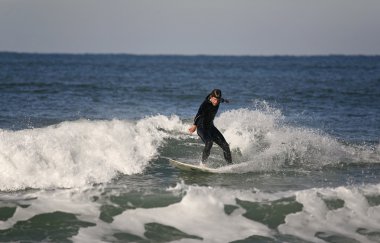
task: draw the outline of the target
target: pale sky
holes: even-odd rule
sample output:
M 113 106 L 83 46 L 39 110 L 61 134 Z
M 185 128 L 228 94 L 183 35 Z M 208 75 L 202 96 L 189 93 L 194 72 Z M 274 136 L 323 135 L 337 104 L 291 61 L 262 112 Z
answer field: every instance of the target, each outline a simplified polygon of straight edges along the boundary
M 357 54 L 380 55 L 380 0 L 0 0 L 0 51 L 51 53 L 119 53 L 142 54 L 176 54 L 195 55 L 200 54 L 223 55 L 296 55 Z

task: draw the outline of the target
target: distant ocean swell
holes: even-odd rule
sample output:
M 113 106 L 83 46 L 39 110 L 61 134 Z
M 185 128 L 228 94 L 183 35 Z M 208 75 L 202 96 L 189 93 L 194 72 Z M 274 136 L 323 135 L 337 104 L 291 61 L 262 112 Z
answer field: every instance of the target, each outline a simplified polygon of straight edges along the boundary
M 14 131 L 0 130 L 0 191 L 11 191 L 29 188 L 68 188 L 84 186 L 94 183 L 105 183 L 116 177 L 119 173 L 129 175 L 143 172 L 150 162 L 160 156 L 184 156 L 191 160 L 199 159 L 201 152 L 201 143 L 197 136 L 188 134 L 187 129 L 190 123 L 182 120 L 177 116 L 170 116 L 156 115 L 135 121 L 123 120 L 109 120 L 93 121 L 87 120 L 69 121 L 47 127 Z M 275 109 L 262 110 L 238 109 L 224 112 L 216 119 L 215 123 L 221 130 L 230 144 L 236 165 L 227 169 L 221 168 L 221 172 L 234 173 L 240 173 L 277 170 L 285 167 L 296 169 L 315 169 L 341 164 L 368 164 L 380 162 L 380 146 L 355 145 L 343 143 L 332 137 L 315 130 L 287 125 L 280 111 Z M 221 165 L 219 161 L 223 161 L 221 153 L 215 151 L 210 159 L 211 163 Z M 171 150 L 176 152 L 165 154 L 161 148 L 172 146 Z M 190 156 L 188 151 L 195 151 Z M 168 143 L 169 139 L 175 142 Z

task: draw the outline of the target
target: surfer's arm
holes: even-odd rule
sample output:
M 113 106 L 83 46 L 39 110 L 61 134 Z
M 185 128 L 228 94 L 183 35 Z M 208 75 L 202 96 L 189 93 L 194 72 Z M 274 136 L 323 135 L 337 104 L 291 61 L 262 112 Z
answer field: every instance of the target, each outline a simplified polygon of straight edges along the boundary
M 191 134 L 195 132 L 197 128 L 198 121 L 200 120 L 203 115 L 203 110 L 202 105 L 199 109 L 199 110 L 197 114 L 194 119 L 192 126 L 188 129 L 190 133 Z
M 199 111 L 198 113 L 195 117 L 193 123 L 193 125 L 196 125 L 202 116 L 203 115 L 199 114 Z
M 193 124 L 194 125 L 198 124 L 199 120 L 203 118 L 201 117 L 204 117 L 204 115 L 206 108 L 205 109 L 206 104 L 204 101 L 199 108 L 197 113 L 194 119 Z
M 205 110 L 205 102 L 203 102 L 199 108 L 197 113 L 194 119 L 192 126 L 188 129 L 191 134 L 195 132 L 197 128 L 197 125 L 200 120 L 204 116 Z

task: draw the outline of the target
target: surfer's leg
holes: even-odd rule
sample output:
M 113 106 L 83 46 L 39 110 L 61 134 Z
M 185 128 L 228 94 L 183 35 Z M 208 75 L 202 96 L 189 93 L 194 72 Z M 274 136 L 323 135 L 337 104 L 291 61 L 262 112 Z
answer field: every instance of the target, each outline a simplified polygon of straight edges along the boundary
M 197 130 L 197 134 L 201 137 L 202 141 L 206 144 L 205 145 L 202 155 L 202 162 L 205 162 L 208 158 L 209 157 L 211 148 L 212 148 L 213 142 L 211 135 L 209 130 L 206 130 L 202 128 L 198 128 Z
M 211 131 L 212 136 L 213 140 L 216 144 L 222 148 L 225 160 L 230 164 L 232 163 L 232 158 L 230 150 L 229 145 L 226 141 L 222 134 L 220 132 L 216 127 L 213 127 Z
M 208 158 L 210 154 L 210 150 L 211 150 L 213 143 L 211 139 L 209 142 L 208 140 L 205 144 L 205 145 L 202 155 L 202 162 L 205 162 Z

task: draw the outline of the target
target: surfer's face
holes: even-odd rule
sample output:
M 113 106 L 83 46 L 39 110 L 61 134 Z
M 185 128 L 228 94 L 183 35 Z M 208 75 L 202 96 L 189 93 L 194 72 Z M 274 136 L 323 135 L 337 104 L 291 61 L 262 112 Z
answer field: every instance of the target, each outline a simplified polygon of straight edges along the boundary
M 211 97 L 210 100 L 213 106 L 217 106 L 219 103 L 220 101 L 221 100 L 215 97 Z

